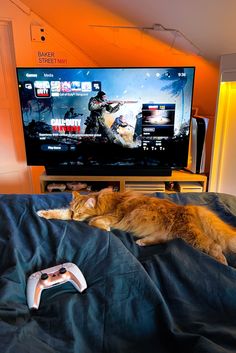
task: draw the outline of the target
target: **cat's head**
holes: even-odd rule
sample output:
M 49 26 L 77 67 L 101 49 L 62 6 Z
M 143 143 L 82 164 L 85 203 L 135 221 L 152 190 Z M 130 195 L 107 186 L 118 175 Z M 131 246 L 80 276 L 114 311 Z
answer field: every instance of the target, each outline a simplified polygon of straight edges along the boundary
M 82 195 L 78 192 L 74 191 L 72 193 L 72 200 L 70 204 L 71 218 L 78 221 L 82 221 L 96 215 L 96 196 L 94 195 Z

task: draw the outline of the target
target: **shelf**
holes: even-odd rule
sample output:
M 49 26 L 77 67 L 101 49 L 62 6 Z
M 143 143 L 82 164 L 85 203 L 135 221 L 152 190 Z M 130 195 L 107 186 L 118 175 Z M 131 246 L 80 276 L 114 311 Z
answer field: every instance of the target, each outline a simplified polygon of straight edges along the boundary
M 166 183 L 170 182 L 175 184 L 175 190 L 178 185 L 178 182 L 189 182 L 191 187 L 191 183 L 198 183 L 201 188 L 203 192 L 207 191 L 207 176 L 202 174 L 193 174 L 189 172 L 185 171 L 173 171 L 171 176 L 91 176 L 57 175 L 59 176 L 52 175 L 48 175 L 44 172 L 40 177 L 40 184 L 42 193 L 48 192 L 48 185 L 53 183 L 58 184 L 64 184 L 65 186 L 69 182 L 79 182 L 84 183 L 88 185 L 88 192 L 92 187 L 92 191 L 96 191 L 96 184 L 99 190 L 99 183 L 101 187 L 100 189 L 109 186 L 113 187 L 113 189 L 123 191 L 132 188 L 132 190 L 137 190 L 141 192 L 162 192 L 169 191 L 166 188 Z M 72 191 L 66 187 L 64 191 Z M 165 191 L 163 188 L 163 182 L 165 185 Z M 86 191 L 86 189 L 81 189 L 81 191 Z M 55 185 L 54 192 L 56 189 Z M 194 191 L 194 188 L 191 189 Z

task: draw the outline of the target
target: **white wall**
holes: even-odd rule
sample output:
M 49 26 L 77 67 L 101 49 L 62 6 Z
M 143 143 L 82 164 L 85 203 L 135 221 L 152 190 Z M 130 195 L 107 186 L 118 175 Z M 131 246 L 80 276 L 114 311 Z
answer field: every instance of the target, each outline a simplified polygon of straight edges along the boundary
M 212 191 L 236 195 L 236 160 L 235 156 L 236 146 L 236 54 L 226 55 L 221 57 L 221 82 L 219 86 L 219 94 L 215 128 L 214 137 L 212 158 L 209 185 L 209 191 Z

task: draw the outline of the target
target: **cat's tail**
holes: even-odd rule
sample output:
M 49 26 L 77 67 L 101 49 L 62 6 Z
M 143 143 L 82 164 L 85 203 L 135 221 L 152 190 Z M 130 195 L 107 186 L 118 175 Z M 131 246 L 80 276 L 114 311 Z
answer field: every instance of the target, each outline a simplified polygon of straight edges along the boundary
M 230 250 L 236 253 L 236 228 L 229 225 L 222 220 L 215 214 L 211 211 L 203 207 L 195 206 L 197 207 L 197 211 L 201 225 L 205 234 L 207 234 L 214 240 L 221 245 L 223 251 L 226 250 Z

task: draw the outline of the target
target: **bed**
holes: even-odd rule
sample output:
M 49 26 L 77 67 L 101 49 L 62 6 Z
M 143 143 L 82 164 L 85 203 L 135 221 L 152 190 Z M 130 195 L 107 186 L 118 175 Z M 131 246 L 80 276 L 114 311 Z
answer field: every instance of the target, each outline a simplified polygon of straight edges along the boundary
M 71 193 L 53 193 L 37 195 L 0 195 L 0 242 L 1 246 L 0 309 L 0 352 L 9 353 L 154 353 L 236 353 L 236 254 L 227 254 L 229 266 L 222 265 L 207 255 L 193 248 L 180 239 L 176 239 L 168 243 L 147 247 L 139 247 L 131 235 L 114 229 L 110 233 L 91 227 L 84 222 L 53 220 L 47 220 L 37 216 L 36 210 L 43 209 L 66 207 L 71 199 Z M 27 279 L 32 273 L 65 262 L 71 262 L 76 264 L 85 276 L 88 286 L 84 292 L 80 293 L 69 283 L 43 291 L 38 311 L 29 310 L 26 299 L 26 287 Z M 170 199 L 181 204 L 192 204 L 204 205 L 215 211 L 220 217 L 230 224 L 236 226 L 236 197 L 230 195 L 213 193 L 188 193 L 168 194 L 156 193 L 157 197 Z

